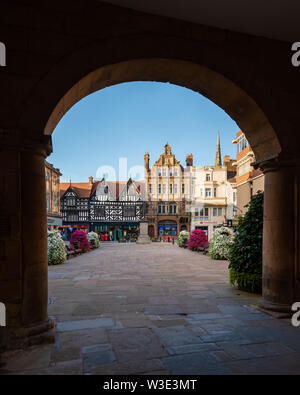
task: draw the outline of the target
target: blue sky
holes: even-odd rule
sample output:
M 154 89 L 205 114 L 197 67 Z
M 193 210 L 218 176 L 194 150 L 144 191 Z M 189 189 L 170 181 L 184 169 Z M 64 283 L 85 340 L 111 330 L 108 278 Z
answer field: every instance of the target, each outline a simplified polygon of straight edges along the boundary
M 232 141 L 239 129 L 237 125 L 223 110 L 201 95 L 185 88 L 170 84 L 151 82 L 133 82 L 111 86 L 86 97 L 79 102 L 68 111 L 59 123 L 53 133 L 53 153 L 47 160 L 62 171 L 61 181 L 86 182 L 89 176 L 96 177 L 97 169 L 101 166 L 111 166 L 118 170 L 119 166 L 119 158 L 127 158 L 128 168 L 139 165 L 143 166 L 144 153 L 148 151 L 150 155 L 150 166 L 156 161 L 161 153 L 166 142 L 170 144 L 173 152 L 184 167 L 186 154 L 193 153 L 195 165 L 214 165 L 218 129 L 220 131 L 221 141 L 222 157 L 227 154 L 235 158 L 236 148 Z

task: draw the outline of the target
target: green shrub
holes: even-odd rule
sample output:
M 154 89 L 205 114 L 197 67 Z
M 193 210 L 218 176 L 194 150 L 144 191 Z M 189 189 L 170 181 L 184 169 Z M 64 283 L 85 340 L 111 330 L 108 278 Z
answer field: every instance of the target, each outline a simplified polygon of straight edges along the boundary
M 229 258 L 230 247 L 233 245 L 234 241 L 234 236 L 233 231 L 229 228 L 223 226 L 221 227 L 216 229 L 213 234 L 212 239 L 211 239 L 208 251 L 211 258 L 217 260 L 225 260 Z
M 189 232 L 185 230 L 181 231 L 178 237 L 177 242 L 178 246 L 181 247 L 182 247 L 182 244 L 184 239 L 189 240 Z
M 229 278 L 230 282 L 234 287 L 234 285 L 238 285 L 239 289 L 254 293 L 261 293 L 262 289 L 261 283 L 262 279 L 261 274 L 241 273 L 237 272 L 233 269 L 230 269 L 229 274 Z
M 66 261 L 66 252 L 65 245 L 63 241 L 59 232 L 57 231 L 48 231 L 48 238 L 47 236 L 48 244 L 48 265 L 53 265 L 64 264 Z
M 95 232 L 92 231 L 87 234 L 87 238 L 89 242 L 92 240 L 96 241 L 95 242 L 95 247 L 98 248 L 100 247 L 100 243 L 98 235 L 96 232 Z
M 261 192 L 253 196 L 250 202 L 247 206 L 248 210 L 244 217 L 240 218 L 238 223 L 237 234 L 233 244 L 230 248 L 229 259 L 230 282 L 232 285 L 236 285 L 241 289 L 253 292 L 261 292 L 262 270 L 262 249 L 263 227 L 263 200 L 264 194 Z

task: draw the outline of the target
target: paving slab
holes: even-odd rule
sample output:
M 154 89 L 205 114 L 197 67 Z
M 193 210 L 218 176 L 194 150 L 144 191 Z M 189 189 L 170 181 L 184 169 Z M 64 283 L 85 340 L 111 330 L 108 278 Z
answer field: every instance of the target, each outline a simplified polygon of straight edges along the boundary
M 300 329 L 292 327 L 290 320 L 279 320 L 255 309 L 260 297 L 230 287 L 227 261 L 212 261 L 209 256 L 195 253 L 166 243 L 155 243 L 143 246 L 134 244 L 101 243 L 101 248 L 74 258 L 63 265 L 49 267 L 49 315 L 57 322 L 56 344 L 45 346 L 34 346 L 22 351 L 6 353 L 1 356 L 4 363 L 0 374 L 50 374 L 149 374 L 280 374 L 285 373 L 300 374 Z
M 114 320 L 110 318 L 99 318 L 95 319 L 85 320 L 58 322 L 56 328 L 57 332 L 64 332 L 80 330 L 85 329 L 91 329 L 105 327 L 113 327 L 114 325 Z

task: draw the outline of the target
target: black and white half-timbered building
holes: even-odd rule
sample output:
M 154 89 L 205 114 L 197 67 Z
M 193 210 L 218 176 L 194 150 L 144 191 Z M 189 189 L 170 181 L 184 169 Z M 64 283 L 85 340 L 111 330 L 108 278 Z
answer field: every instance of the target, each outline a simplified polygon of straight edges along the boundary
M 146 208 L 144 182 L 131 180 L 114 182 L 103 180 L 94 182 L 91 176 L 88 183 L 61 183 L 61 208 L 63 221 L 63 225 L 81 229 L 93 230 L 99 234 L 107 237 L 111 240 L 118 240 L 124 238 L 136 238 L 138 235 L 140 221 L 145 218 L 145 206 Z

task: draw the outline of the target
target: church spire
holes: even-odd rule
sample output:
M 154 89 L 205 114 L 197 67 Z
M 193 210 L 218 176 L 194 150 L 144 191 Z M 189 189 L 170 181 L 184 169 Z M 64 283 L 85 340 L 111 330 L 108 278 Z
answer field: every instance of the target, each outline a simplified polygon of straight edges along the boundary
M 221 155 L 220 138 L 220 134 L 218 131 L 217 145 L 216 154 L 215 167 L 222 167 Z

